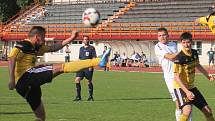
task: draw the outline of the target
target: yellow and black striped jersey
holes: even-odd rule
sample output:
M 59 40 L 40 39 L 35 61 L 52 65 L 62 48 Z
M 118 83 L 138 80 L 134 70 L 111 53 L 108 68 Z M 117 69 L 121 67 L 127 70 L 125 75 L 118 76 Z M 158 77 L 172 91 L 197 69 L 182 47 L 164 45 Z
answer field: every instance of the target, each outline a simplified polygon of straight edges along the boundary
M 15 78 L 16 84 L 19 79 L 28 69 L 33 67 L 34 65 L 35 67 L 35 63 L 36 61 L 37 55 L 42 55 L 46 52 L 47 52 L 49 48 L 47 48 L 49 47 L 44 45 L 38 48 L 36 48 L 32 45 L 30 41 L 21 41 L 17 43 L 17 44 L 12 50 L 9 56 L 9 58 L 11 57 L 15 57 L 16 59 L 15 74 Z
M 191 53 L 189 56 L 186 51 L 187 50 L 181 50 L 181 51 L 178 55 L 174 63 L 174 73 L 178 73 L 181 80 L 184 85 L 189 89 L 194 88 L 195 72 L 195 68 L 199 63 L 199 59 L 197 51 L 193 49 L 191 49 Z M 175 80 L 173 83 L 174 84 L 174 88 L 180 88 L 180 87 Z

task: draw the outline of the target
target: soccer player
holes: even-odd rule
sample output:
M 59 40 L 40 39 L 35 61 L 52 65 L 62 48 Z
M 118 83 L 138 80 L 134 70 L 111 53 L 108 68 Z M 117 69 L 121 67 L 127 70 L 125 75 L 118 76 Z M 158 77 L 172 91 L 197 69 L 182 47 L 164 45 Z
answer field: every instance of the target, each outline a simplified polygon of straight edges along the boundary
M 178 100 L 180 109 L 182 109 L 182 114 L 180 117 L 180 121 L 187 121 L 189 116 L 192 111 L 192 105 L 195 105 L 198 109 L 202 111 L 208 121 L 215 121 L 213 117 L 212 112 L 206 101 L 203 96 L 194 84 L 195 78 L 195 68 L 196 68 L 207 78 L 212 80 L 206 70 L 200 65 L 197 50 L 191 49 L 192 43 L 192 35 L 188 32 L 183 32 L 180 37 L 182 48 L 175 60 L 174 65 L 174 73 L 175 79 L 173 83 L 174 85 L 174 92 Z
M 46 83 L 51 82 L 53 78 L 60 74 L 65 73 L 72 72 L 76 72 L 86 68 L 99 65 L 99 66 L 104 67 L 106 63 L 106 59 L 110 52 L 110 49 L 106 51 L 106 53 L 100 58 L 90 59 L 86 60 L 76 61 L 66 63 L 62 63 L 45 65 L 35 65 L 36 60 L 36 56 L 41 55 L 47 52 L 53 52 L 58 50 L 62 48 L 66 45 L 70 43 L 77 37 L 78 33 L 77 31 L 72 31 L 72 35 L 68 38 L 64 40 L 54 44 L 51 46 L 45 46 L 45 36 L 46 32 L 44 28 L 40 26 L 35 26 L 31 28 L 28 34 L 28 39 L 20 42 L 13 48 L 10 54 L 8 63 L 10 80 L 8 86 L 10 90 L 16 89 L 17 92 L 27 101 L 34 113 L 37 121 L 45 121 L 45 111 L 41 97 L 42 94 L 40 86 Z
M 80 81 L 84 79 L 84 77 L 87 79 L 88 83 L 88 88 L 89 94 L 88 101 L 92 101 L 94 100 L 93 95 L 93 85 L 92 81 L 93 75 L 94 70 L 93 67 L 88 67 L 90 68 L 87 68 L 76 73 L 75 84 L 76 82 L 76 96 L 74 100 L 75 101 L 80 101 L 82 99 L 81 96 L 81 85 Z M 79 53 L 79 59 L 82 60 L 90 59 L 95 58 L 97 57 L 96 52 L 94 46 L 89 45 L 89 43 L 90 41 L 88 36 L 84 36 L 82 41 L 84 45 L 80 48 Z
M 211 30 L 214 35 L 215 33 L 215 23 L 214 25 L 215 17 L 215 12 L 212 13 L 207 16 L 201 17 L 195 20 L 196 23 L 199 23 L 205 26 L 208 26 L 210 30 Z
M 172 100 L 176 102 L 176 109 L 175 111 L 176 121 L 179 121 L 179 118 L 181 114 L 181 110 L 179 109 L 178 104 L 176 100 L 176 98 L 174 94 L 173 81 L 174 80 L 173 65 L 174 65 L 173 60 L 176 58 L 177 54 L 177 47 L 175 43 L 173 42 L 169 42 L 169 37 L 168 32 L 166 28 L 159 28 L 157 34 L 159 42 L 155 45 L 155 54 L 157 57 L 162 68 L 164 75 L 164 79 L 167 86 L 169 92 L 172 98 Z M 192 120 L 190 116 L 190 121 Z

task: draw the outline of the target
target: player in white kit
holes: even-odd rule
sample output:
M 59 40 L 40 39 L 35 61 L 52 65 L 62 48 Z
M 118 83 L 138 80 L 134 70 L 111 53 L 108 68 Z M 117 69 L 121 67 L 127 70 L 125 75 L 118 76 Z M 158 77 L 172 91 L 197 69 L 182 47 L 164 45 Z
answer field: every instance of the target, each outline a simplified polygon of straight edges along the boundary
M 179 118 L 181 114 L 181 110 L 178 108 L 178 104 L 175 96 L 173 87 L 174 75 L 173 68 L 174 62 L 173 62 L 175 58 L 177 55 L 177 47 L 176 43 L 172 42 L 169 42 L 168 38 L 169 38 L 168 32 L 166 28 L 159 28 L 157 33 L 159 42 L 155 45 L 155 54 L 157 57 L 162 68 L 164 76 L 164 79 L 166 83 L 167 87 L 172 98 L 172 100 L 176 102 L 176 112 L 175 110 L 176 121 L 179 121 Z M 188 121 L 192 121 L 191 116 L 190 117 Z

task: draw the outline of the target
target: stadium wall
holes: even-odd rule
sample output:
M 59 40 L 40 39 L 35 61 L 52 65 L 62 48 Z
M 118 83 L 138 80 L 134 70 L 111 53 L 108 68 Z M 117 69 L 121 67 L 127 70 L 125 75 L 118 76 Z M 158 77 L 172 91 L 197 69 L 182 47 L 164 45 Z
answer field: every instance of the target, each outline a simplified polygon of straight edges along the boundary
M 60 62 L 58 61 L 62 62 L 66 59 L 64 58 L 66 54 L 65 51 L 66 46 L 65 48 L 64 46 L 64 48 L 60 50 L 57 52 L 50 53 L 46 53 L 42 58 L 41 60 L 47 62 Z M 76 60 L 78 60 L 79 54 L 79 50 L 81 46 L 84 46 L 81 44 L 70 44 L 69 47 L 71 51 L 70 55 L 70 59 L 71 61 Z M 103 50 L 104 46 L 104 44 L 103 43 L 99 43 L 95 42 L 92 44 L 91 45 L 95 47 L 97 54 L 97 56 L 102 55 Z
M 119 41 L 115 40 L 109 41 L 105 41 L 99 40 L 101 41 L 94 41 L 94 43 L 92 44 L 95 48 L 98 56 L 102 54 L 104 47 L 105 46 L 110 47 L 112 48 L 112 52 L 110 58 L 113 58 L 113 56 L 116 51 L 117 51 L 121 56 L 124 51 L 129 59 L 134 51 L 139 53 L 144 52 L 144 55 L 145 53 L 147 58 L 153 66 L 153 64 L 158 64 L 157 58 L 155 56 L 154 49 L 155 41 L 129 41 L 131 40 Z M 214 51 L 215 46 L 215 42 L 213 41 L 205 41 L 207 40 L 201 41 L 202 40 L 196 41 L 195 39 L 194 43 L 195 43 L 193 47 L 194 49 L 198 49 L 201 51 L 201 55 L 199 55 L 201 65 L 208 65 L 208 57 L 207 53 L 210 49 L 212 47 Z M 65 52 L 65 48 L 63 48 L 63 49 L 57 52 L 47 53 L 43 56 L 39 57 L 38 61 L 53 62 L 63 62 L 64 60 Z M 77 60 L 78 58 L 79 52 L 79 48 L 83 45 L 81 44 L 70 44 L 70 48 L 71 52 L 70 56 L 71 60 Z M 14 41 L 10 41 L 8 44 L 8 55 L 14 46 L 16 42 Z M 181 45 L 180 42 L 177 42 L 178 48 L 179 51 L 181 49 Z M 197 46 L 196 43 L 199 42 L 201 43 L 200 47 Z

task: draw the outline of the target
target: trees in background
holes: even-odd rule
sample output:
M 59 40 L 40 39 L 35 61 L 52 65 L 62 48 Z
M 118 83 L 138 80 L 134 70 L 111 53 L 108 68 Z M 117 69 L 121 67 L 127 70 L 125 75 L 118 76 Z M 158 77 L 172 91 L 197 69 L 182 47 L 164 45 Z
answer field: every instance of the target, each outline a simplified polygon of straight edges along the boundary
M 32 3 L 39 3 L 44 4 L 45 2 L 45 0 L 0 0 L 0 22 L 4 22 L 6 21 L 22 9 L 26 9 L 24 8 Z
M 17 5 L 16 0 L 0 0 L 0 21 L 4 22 L 8 20 L 8 19 L 17 13 L 20 9 L 21 8 Z
M 23 9 L 27 6 L 34 2 L 36 0 L 17 0 L 17 2 L 16 2 L 18 6 L 22 7 L 20 8 Z

